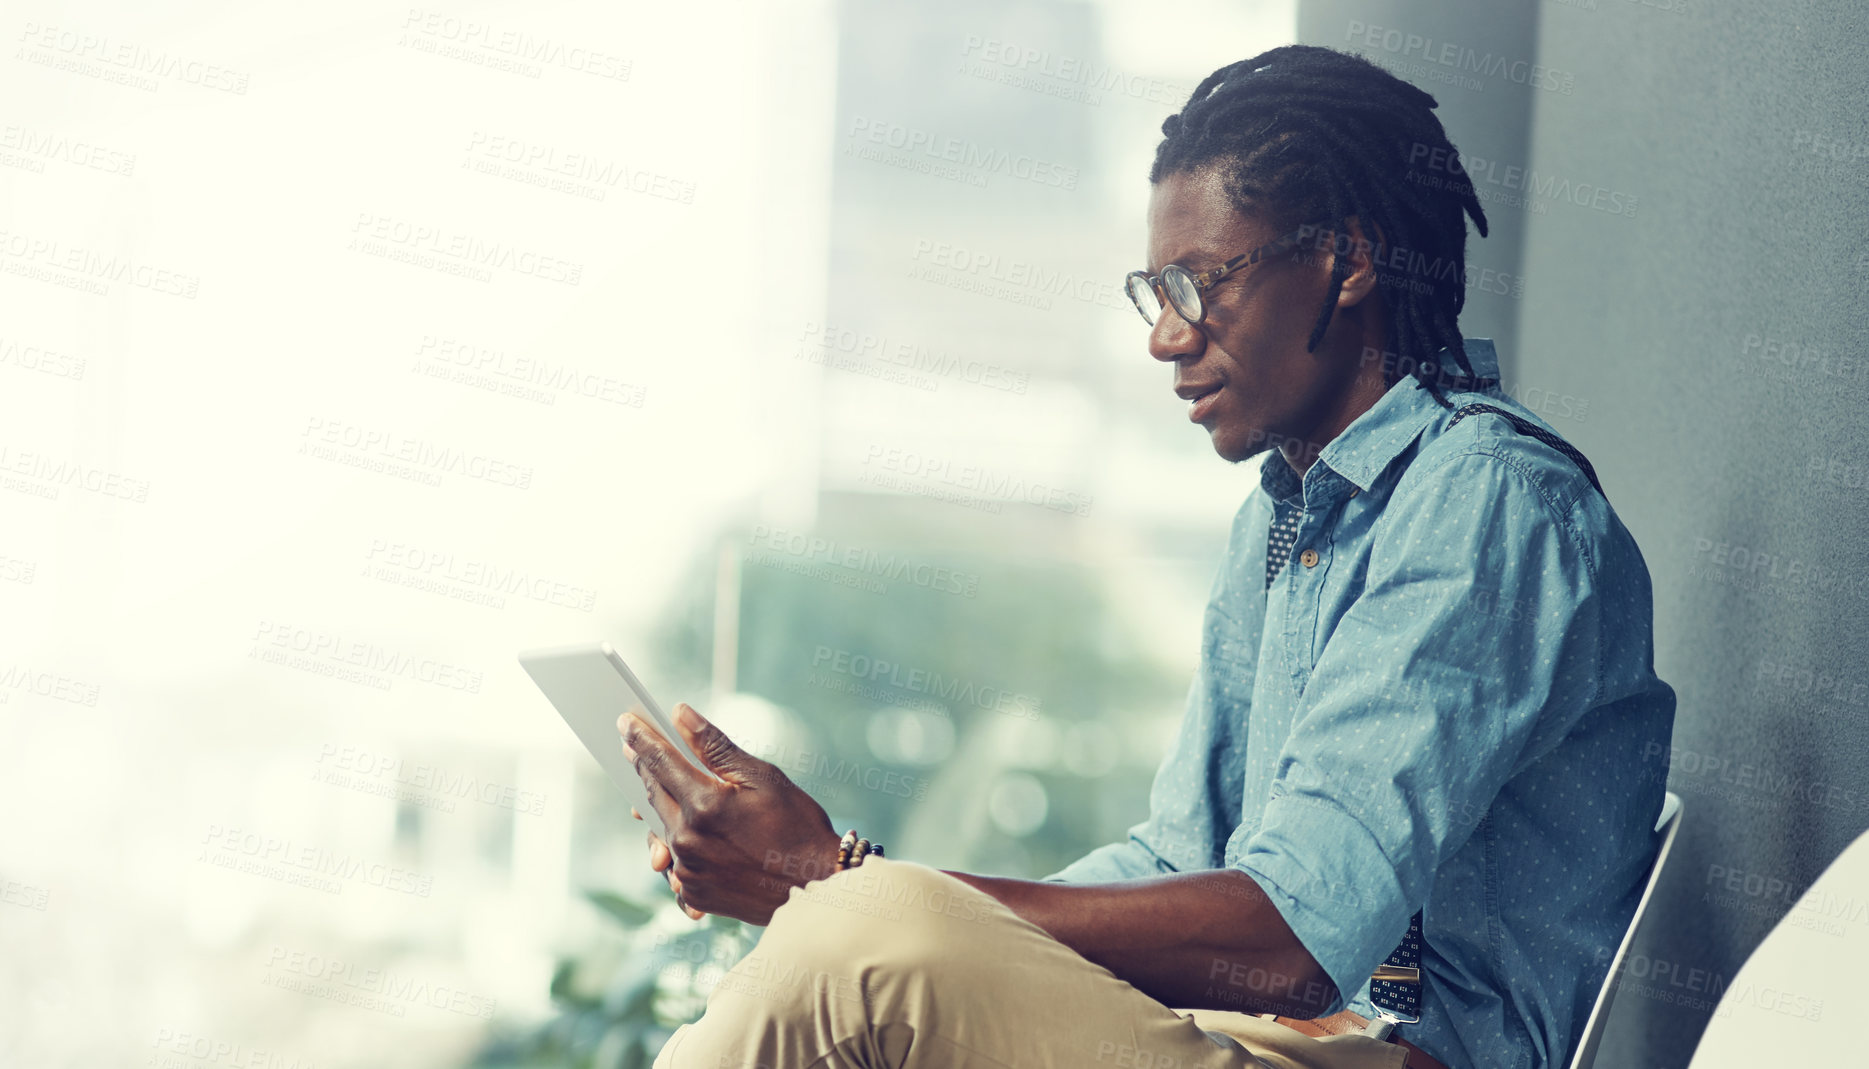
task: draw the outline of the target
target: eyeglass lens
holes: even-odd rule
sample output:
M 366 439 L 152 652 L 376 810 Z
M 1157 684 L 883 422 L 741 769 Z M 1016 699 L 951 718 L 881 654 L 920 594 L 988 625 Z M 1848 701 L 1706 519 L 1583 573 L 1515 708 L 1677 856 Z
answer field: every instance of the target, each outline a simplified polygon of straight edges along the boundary
M 1198 322 L 1204 317 L 1200 293 L 1190 273 L 1177 265 L 1169 265 L 1160 276 L 1161 286 L 1177 313 L 1192 324 Z M 1162 312 L 1162 306 L 1156 287 L 1139 274 L 1127 278 L 1126 287 L 1129 295 L 1147 323 L 1153 325 Z

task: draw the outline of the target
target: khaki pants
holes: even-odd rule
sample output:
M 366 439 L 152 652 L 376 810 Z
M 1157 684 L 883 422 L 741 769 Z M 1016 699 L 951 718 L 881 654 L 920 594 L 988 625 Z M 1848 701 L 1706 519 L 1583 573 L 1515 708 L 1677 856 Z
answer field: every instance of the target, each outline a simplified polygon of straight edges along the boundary
M 1315 1039 L 1246 1012 L 1170 1009 L 1070 949 L 984 893 L 929 866 L 873 856 L 862 865 L 793 890 L 752 951 L 725 975 L 709 997 L 703 1017 L 676 1030 L 653 1064 L 658 1069 L 1099 1069 L 1403 1069 L 1405 1049 L 1361 1035 Z

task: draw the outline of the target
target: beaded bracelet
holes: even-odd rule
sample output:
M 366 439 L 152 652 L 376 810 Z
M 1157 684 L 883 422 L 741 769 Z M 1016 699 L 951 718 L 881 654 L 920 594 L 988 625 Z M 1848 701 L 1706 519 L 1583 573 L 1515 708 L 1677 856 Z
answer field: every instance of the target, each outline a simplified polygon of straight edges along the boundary
M 854 828 L 845 832 L 840 841 L 837 862 L 837 867 L 839 871 L 860 866 L 865 856 L 872 855 L 880 857 L 884 855 L 884 849 L 881 843 L 873 843 L 866 838 L 858 838 Z

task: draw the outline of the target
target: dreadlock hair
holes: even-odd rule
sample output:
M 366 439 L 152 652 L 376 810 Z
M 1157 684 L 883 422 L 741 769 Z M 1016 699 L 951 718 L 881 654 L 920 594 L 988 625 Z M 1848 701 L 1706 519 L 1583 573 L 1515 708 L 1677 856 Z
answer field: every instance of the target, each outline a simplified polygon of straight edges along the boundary
M 1488 231 L 1484 212 L 1437 117 L 1435 98 L 1356 55 L 1320 47 L 1291 44 L 1218 69 L 1198 85 L 1181 111 L 1165 120 L 1148 180 L 1215 166 L 1236 211 L 1271 216 L 1282 232 L 1308 223 L 1333 237 L 1335 252 L 1329 290 L 1306 347 L 1311 352 L 1321 342 L 1349 268 L 1342 221 L 1357 216 L 1377 264 L 1408 264 L 1402 271 L 1377 270 L 1378 284 L 1390 311 L 1382 360 L 1385 387 L 1412 373 L 1442 407 L 1451 407 L 1439 386 L 1468 391 L 1497 381 L 1474 377 L 1456 321 L 1465 301 L 1465 212 L 1483 237 Z M 1436 367 L 1436 357 L 1444 347 L 1457 367 Z M 1447 171 L 1430 174 L 1429 161 Z

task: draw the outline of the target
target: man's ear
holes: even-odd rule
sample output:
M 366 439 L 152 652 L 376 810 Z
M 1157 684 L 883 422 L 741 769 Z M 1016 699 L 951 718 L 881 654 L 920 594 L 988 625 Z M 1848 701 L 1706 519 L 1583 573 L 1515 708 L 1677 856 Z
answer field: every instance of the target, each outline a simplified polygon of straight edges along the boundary
M 1342 225 L 1349 242 L 1337 242 L 1334 247 L 1340 249 L 1348 244 L 1348 251 L 1336 254 L 1348 261 L 1348 272 L 1337 298 L 1337 309 L 1345 309 L 1364 301 L 1378 286 L 1377 264 L 1387 248 L 1379 228 L 1371 227 L 1367 234 L 1357 216 L 1348 216 Z

